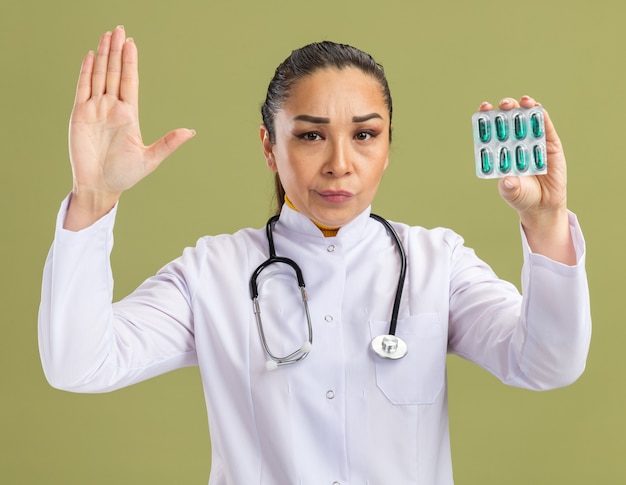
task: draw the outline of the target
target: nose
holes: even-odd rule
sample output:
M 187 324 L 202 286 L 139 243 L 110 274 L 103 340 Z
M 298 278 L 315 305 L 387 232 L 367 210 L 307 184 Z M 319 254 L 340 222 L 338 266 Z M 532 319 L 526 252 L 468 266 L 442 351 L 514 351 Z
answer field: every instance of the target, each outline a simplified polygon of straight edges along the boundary
M 351 147 L 349 141 L 342 138 L 340 138 L 329 144 L 329 150 L 324 170 L 326 174 L 338 177 L 351 174 L 353 170 Z

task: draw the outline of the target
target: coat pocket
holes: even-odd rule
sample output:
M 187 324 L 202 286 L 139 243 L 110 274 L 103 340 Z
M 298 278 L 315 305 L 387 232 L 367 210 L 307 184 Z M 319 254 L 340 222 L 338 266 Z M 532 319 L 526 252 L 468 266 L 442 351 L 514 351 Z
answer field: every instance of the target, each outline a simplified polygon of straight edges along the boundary
M 445 374 L 447 347 L 447 339 L 437 313 L 426 313 L 412 316 L 398 321 L 395 334 L 406 342 L 408 350 L 406 357 L 396 360 L 391 360 L 378 357 L 372 352 L 375 363 L 377 386 L 393 404 L 405 405 L 430 404 L 436 400 L 445 385 Z M 379 335 L 388 333 L 389 322 L 383 321 L 370 321 L 371 338 Z

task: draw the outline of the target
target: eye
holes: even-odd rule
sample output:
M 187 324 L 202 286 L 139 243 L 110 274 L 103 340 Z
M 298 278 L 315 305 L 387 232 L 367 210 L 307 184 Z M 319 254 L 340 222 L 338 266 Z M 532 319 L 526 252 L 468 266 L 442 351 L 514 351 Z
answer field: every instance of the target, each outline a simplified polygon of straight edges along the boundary
M 300 135 L 299 134 L 299 138 L 305 141 L 317 141 L 322 139 L 321 135 L 319 133 L 313 132 L 307 132 Z
M 362 132 L 358 132 L 355 136 L 356 139 L 361 141 L 365 141 L 373 137 L 374 135 L 373 133 L 365 131 L 360 131 Z

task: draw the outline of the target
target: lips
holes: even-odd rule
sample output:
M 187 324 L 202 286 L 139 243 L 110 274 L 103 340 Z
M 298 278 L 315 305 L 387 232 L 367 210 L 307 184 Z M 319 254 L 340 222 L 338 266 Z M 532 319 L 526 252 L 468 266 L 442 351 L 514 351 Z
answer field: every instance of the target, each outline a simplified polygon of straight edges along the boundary
M 351 192 L 343 190 L 324 190 L 317 193 L 325 200 L 331 202 L 344 202 L 354 196 Z

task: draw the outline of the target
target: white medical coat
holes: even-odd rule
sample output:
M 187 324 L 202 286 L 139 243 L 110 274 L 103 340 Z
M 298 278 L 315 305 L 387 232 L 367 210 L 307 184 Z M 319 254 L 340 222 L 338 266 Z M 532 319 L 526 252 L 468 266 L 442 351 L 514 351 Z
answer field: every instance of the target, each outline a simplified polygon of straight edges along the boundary
M 453 484 L 447 412 L 446 353 L 452 352 L 477 363 L 510 385 L 539 390 L 568 385 L 578 378 L 584 369 L 591 332 L 588 290 L 584 265 L 584 242 L 574 215 L 569 216 L 578 262 L 571 268 L 530 252 L 523 236 L 522 298 L 514 286 L 499 279 L 452 230 L 415 227 L 393 223 L 407 252 L 408 267 L 396 333 L 408 343 L 408 356 L 396 362 L 375 357 L 369 347 L 372 338 L 387 331 L 398 278 L 399 258 L 393 241 L 381 224 L 369 218 L 369 209 L 338 231 L 337 237 L 325 238 L 307 217 L 285 206 L 273 231 L 277 254 L 294 259 L 303 269 L 313 327 L 313 347 L 308 357 L 299 363 L 268 371 L 250 299 L 249 280 L 254 269 L 269 256 L 265 229 L 244 229 L 234 234 L 203 238 L 120 302 L 111 304 L 113 283 L 109 261 L 115 210 L 90 227 L 75 233 L 62 229 L 67 200 L 59 213 L 55 239 L 45 266 L 39 324 L 40 350 L 45 373 L 52 386 L 75 392 L 102 392 L 117 389 L 181 367 L 199 365 L 211 430 L 212 458 L 209 485 L 245 485 L 398 484 L 443 485 Z M 306 341 L 306 321 L 293 271 L 285 265 L 271 265 L 259 278 L 261 312 L 270 349 L 276 354 L 287 355 Z

